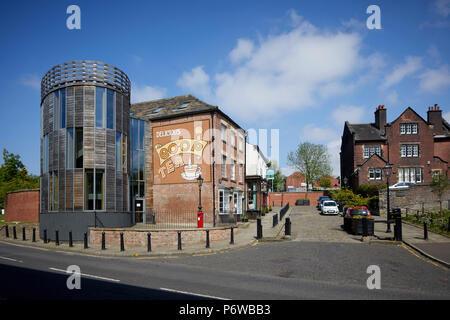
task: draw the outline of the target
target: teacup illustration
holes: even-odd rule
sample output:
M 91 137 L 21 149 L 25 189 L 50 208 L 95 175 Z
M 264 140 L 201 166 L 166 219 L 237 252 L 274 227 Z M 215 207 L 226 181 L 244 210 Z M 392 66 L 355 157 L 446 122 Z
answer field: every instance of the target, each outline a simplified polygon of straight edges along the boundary
M 188 180 L 193 180 L 197 178 L 201 173 L 201 169 L 198 165 L 194 164 L 184 165 L 184 171 L 181 175 L 183 179 Z

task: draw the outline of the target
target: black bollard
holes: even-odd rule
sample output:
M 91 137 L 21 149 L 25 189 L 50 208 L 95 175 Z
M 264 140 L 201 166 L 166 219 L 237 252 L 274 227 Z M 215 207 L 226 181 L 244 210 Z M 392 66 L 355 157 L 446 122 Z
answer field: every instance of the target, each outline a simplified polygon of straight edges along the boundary
M 32 238 L 32 242 L 36 242 L 36 228 L 33 228 Z
M 402 241 L 402 227 L 401 216 L 396 216 L 395 220 L 396 234 L 396 241 Z
M 182 250 L 181 234 L 181 231 L 178 231 L 178 250 Z
M 84 249 L 87 249 L 88 248 L 87 233 L 84 233 Z
M 151 246 L 151 234 L 149 231 L 147 234 L 147 251 L 150 252 L 152 251 Z
M 73 247 L 73 243 L 72 232 L 71 230 L 69 233 L 69 247 Z
M 124 241 L 123 232 L 120 232 L 120 251 L 125 251 L 124 245 Z
M 210 241 L 209 234 L 209 230 L 206 230 L 206 248 L 210 248 Z
M 263 237 L 263 234 L 262 221 L 260 217 L 258 217 L 257 220 L 257 237 L 255 238 L 260 239 Z
M 17 239 L 16 228 L 16 226 L 13 226 L 13 239 Z
M 428 239 L 428 235 L 427 224 L 428 224 L 426 220 L 424 222 L 424 239 L 426 240 Z
M 102 232 L 102 250 L 105 250 L 106 249 L 105 240 L 105 232 Z
M 59 246 L 59 232 L 57 229 L 55 232 L 55 245 L 58 246 Z
M 287 217 L 285 220 L 285 235 L 289 235 L 290 237 L 291 233 L 291 226 L 290 217 Z
M 48 242 L 47 235 L 47 231 L 48 230 L 44 229 L 44 243 L 47 243 Z
M 9 232 L 8 225 L 6 225 L 5 228 L 5 232 L 6 238 L 9 238 Z
M 234 228 L 235 227 L 231 226 L 230 235 L 230 244 L 234 244 Z
M 22 240 L 25 241 L 26 241 L 26 237 L 25 228 L 24 226 L 22 229 Z

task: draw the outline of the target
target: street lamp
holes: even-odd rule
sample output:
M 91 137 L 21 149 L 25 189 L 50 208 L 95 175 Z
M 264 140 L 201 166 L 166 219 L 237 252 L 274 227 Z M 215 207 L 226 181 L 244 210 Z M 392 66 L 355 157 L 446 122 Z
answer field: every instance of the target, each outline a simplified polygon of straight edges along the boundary
M 346 187 L 348 182 L 348 178 L 345 176 L 343 180 L 344 184 L 344 187 Z
M 201 177 L 201 173 L 197 179 L 198 184 L 199 188 L 199 204 L 198 209 L 199 207 L 199 212 L 203 211 L 202 210 L 201 197 L 201 189 L 203 182 L 204 179 Z
M 387 182 L 387 228 L 386 233 L 390 233 L 391 232 L 390 223 L 390 202 L 389 179 L 390 174 L 391 176 L 392 171 L 392 167 L 388 162 L 383 168 L 383 170 L 385 173 L 386 178 Z

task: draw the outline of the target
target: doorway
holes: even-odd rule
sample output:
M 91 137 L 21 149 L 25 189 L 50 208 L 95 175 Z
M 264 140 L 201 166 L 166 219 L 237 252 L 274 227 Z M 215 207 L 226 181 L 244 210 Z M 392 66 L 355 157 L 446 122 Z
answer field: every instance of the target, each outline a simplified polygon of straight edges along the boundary
M 143 223 L 144 205 L 144 199 L 140 198 L 136 198 L 134 202 L 135 221 L 137 223 Z

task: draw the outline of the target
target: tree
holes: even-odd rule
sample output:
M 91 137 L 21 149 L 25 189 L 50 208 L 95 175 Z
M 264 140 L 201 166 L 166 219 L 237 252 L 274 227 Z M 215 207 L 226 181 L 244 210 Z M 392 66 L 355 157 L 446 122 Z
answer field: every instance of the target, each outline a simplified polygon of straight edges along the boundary
M 432 192 L 436 193 L 438 195 L 440 204 L 440 215 L 442 218 L 442 197 L 444 193 L 444 192 L 449 186 L 450 185 L 448 180 L 445 176 L 437 175 L 438 176 L 434 176 L 432 181 L 430 185 Z
M 275 171 L 273 182 L 273 191 L 276 192 L 284 191 L 285 186 L 285 182 L 286 178 L 277 167 L 277 165 L 276 161 L 270 162 L 269 162 L 268 166 L 270 169 L 274 169 Z M 270 188 L 271 187 L 271 183 L 269 183 Z
M 4 202 L 6 194 L 11 191 L 26 189 L 34 189 L 39 188 L 40 183 L 39 176 L 29 175 L 27 170 L 24 164 L 20 160 L 20 156 L 8 152 L 5 148 L 3 151 L 3 159 L 4 163 L 0 167 L 0 208 L 4 208 Z
M 327 188 L 331 188 L 332 186 L 332 184 L 329 178 L 327 177 L 324 177 L 320 178 L 318 182 L 319 182 L 319 186 L 326 189 Z
M 287 159 L 288 159 L 288 163 L 301 173 L 305 178 L 308 190 L 310 185 L 315 181 L 324 176 L 331 175 L 332 172 L 329 157 L 326 146 L 318 144 L 313 144 L 305 141 L 298 146 L 297 150 L 289 152 Z

